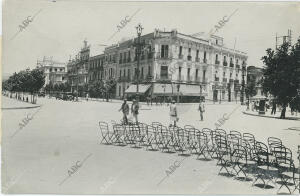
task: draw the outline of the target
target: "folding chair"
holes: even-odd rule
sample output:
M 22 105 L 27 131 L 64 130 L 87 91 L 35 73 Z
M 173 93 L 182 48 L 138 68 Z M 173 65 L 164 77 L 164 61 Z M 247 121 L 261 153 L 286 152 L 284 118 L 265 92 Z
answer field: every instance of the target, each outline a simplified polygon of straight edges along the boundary
M 243 139 L 249 143 L 252 149 L 253 147 L 254 149 L 255 141 L 255 136 L 253 134 L 249 133 L 243 133 Z
M 252 186 L 259 180 L 261 180 L 264 184 L 263 188 L 265 188 L 268 184 L 269 186 L 269 182 L 272 182 L 275 187 L 277 187 L 276 182 L 276 180 L 278 176 L 278 170 L 270 160 L 270 154 L 267 145 L 261 142 L 256 142 L 255 144 L 255 148 L 257 159 L 257 163 L 256 178 L 252 184 Z
M 231 176 L 232 174 L 231 170 L 230 169 L 233 165 L 231 158 L 231 150 L 227 142 L 227 141 L 226 137 L 222 136 L 218 134 L 216 136 L 216 142 L 218 158 L 219 159 L 217 163 L 217 165 L 221 166 L 220 171 L 219 169 L 218 175 L 220 175 L 223 168 L 227 172 L 224 174 Z
M 105 144 L 112 144 L 113 136 L 114 136 L 113 132 L 110 132 L 109 129 L 108 123 L 104 122 L 105 121 L 100 121 L 99 123 L 100 133 L 101 131 L 102 141 L 101 139 L 100 143 Z M 101 143 L 104 141 L 106 143 Z
M 280 183 L 281 185 L 278 190 L 277 193 L 277 195 L 283 186 L 287 188 L 290 194 L 295 191 L 296 187 L 296 183 L 295 174 L 297 175 L 297 174 L 294 163 L 292 158 L 292 154 L 291 150 L 287 148 L 282 146 L 278 146 L 273 148 L 273 152 L 275 157 L 275 161 L 277 166 L 279 170 Z M 291 191 L 290 187 L 288 186 L 295 186 L 294 191 Z
M 196 153 L 197 152 L 196 139 L 196 130 L 194 126 L 190 125 L 185 125 L 184 128 L 185 134 L 186 132 L 187 140 L 187 144 L 188 148 L 190 151 L 190 153 L 193 153 L 193 149 Z
M 147 128 L 146 141 L 146 150 L 149 150 L 154 151 L 158 150 L 157 137 L 158 137 L 157 134 L 158 134 L 156 130 L 152 125 L 148 125 Z
M 214 153 L 215 155 L 216 151 L 215 136 L 217 132 L 212 130 L 208 128 L 204 128 L 200 131 L 203 132 L 205 135 L 206 133 L 207 139 L 207 151 L 209 155 L 211 158 L 212 159 L 217 157 L 214 157 Z
M 242 139 L 242 134 L 238 131 L 231 130 L 230 133 L 231 135 L 235 135 L 237 138 Z
M 114 143 L 116 143 L 118 145 L 125 145 L 124 139 L 125 135 L 125 129 L 122 125 L 118 124 L 114 124 L 116 125 L 113 125 L 114 135 L 115 139 Z
M 199 159 L 202 154 L 205 160 L 207 160 L 211 159 L 206 156 L 209 155 L 210 155 L 208 142 L 208 138 L 206 134 L 204 132 L 200 131 L 198 131 L 196 136 L 197 138 L 197 142 L 198 146 L 197 151 L 198 156 L 197 159 Z

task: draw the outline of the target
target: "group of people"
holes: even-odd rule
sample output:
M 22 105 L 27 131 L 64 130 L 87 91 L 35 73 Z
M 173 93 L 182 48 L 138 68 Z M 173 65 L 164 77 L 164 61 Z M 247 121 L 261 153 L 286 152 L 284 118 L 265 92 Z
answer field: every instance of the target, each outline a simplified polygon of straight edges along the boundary
M 176 101 L 174 100 L 172 100 L 170 105 L 169 108 L 170 122 L 170 126 L 176 126 L 176 122 L 180 121 L 179 120 L 178 111 L 176 105 Z M 124 99 L 124 100 L 119 111 L 122 111 L 123 115 L 123 122 L 124 124 L 128 124 L 129 106 L 127 102 L 127 99 Z M 138 123 L 139 105 L 138 101 L 134 99 L 130 110 L 133 117 L 136 123 Z M 203 117 L 205 110 L 205 106 L 204 104 L 205 100 L 201 99 L 198 108 L 199 113 L 200 111 L 200 120 L 203 121 Z
M 124 100 L 120 109 L 118 110 L 121 111 L 122 111 L 123 115 L 123 122 L 124 124 L 128 124 L 129 107 L 128 102 L 127 104 L 127 99 L 124 99 Z M 139 106 L 138 101 L 134 99 L 133 98 L 133 102 L 131 106 L 131 113 L 133 117 L 134 118 L 136 123 L 138 123 Z

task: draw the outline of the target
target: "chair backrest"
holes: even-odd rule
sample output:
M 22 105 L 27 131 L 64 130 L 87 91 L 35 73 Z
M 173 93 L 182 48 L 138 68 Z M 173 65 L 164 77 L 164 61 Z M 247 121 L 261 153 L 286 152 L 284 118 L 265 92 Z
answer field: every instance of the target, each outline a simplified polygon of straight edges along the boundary
M 247 148 L 240 144 L 236 144 L 238 145 L 233 145 L 232 153 L 232 157 L 233 161 L 246 160 L 247 162 L 248 158 L 248 153 Z
M 226 136 L 227 134 L 225 130 L 221 129 L 215 129 L 215 132 L 221 135 Z
M 207 134 L 201 131 L 198 131 L 196 134 L 197 142 L 198 140 L 198 145 L 200 145 L 200 147 L 208 143 L 208 136 L 206 135 Z
M 242 134 L 238 131 L 231 130 L 230 133 L 231 135 L 235 135 L 237 137 L 241 139 L 242 138 Z
M 163 125 L 159 122 L 152 122 L 152 124 L 151 125 L 156 128 L 161 126 Z
M 268 145 L 270 149 L 271 153 L 272 153 L 275 147 L 279 147 L 283 146 L 281 139 L 274 137 L 269 137 L 268 140 Z
M 108 123 L 104 122 L 105 121 L 101 121 L 99 122 L 99 126 L 101 133 L 101 134 L 105 134 L 105 133 L 109 132 L 109 130 Z
M 287 164 L 291 163 L 293 159 L 292 155 L 292 151 L 290 149 L 283 146 L 278 146 L 273 148 L 273 155 L 275 156 L 276 162 L 276 163 L 280 164 L 282 163 Z
M 227 141 L 232 144 L 235 145 L 241 144 L 241 139 L 238 135 L 234 134 L 230 134 L 232 133 L 228 134 L 227 135 Z
M 267 145 L 261 142 L 258 142 L 258 140 L 255 144 L 255 154 L 257 158 L 257 161 L 262 164 L 269 164 L 269 151 Z
M 250 147 L 254 147 L 255 143 L 255 136 L 253 134 L 247 133 L 243 133 L 243 140 L 245 140 L 252 146 Z
M 113 127 L 114 132 L 118 134 L 123 134 L 125 129 L 123 125 L 118 124 L 114 124 Z

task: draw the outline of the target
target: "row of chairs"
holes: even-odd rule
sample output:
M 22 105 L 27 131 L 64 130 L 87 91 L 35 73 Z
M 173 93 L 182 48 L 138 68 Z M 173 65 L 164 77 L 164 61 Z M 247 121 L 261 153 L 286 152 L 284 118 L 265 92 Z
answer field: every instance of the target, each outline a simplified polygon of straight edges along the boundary
M 299 177 L 294 164 L 291 150 L 285 147 L 279 138 L 271 137 L 268 138 L 267 144 L 256 140 L 254 135 L 250 133 L 242 133 L 238 131 L 231 131 L 228 133 L 222 129 L 217 129 L 213 130 L 208 128 L 204 128 L 200 130 L 191 125 L 186 125 L 182 128 L 173 126 L 167 127 L 158 122 L 153 122 L 150 124 L 141 123 L 135 124 L 131 123 L 126 125 L 112 122 L 112 129 L 109 128 L 109 124 L 101 121 L 99 125 L 102 137 L 101 143 L 119 145 L 128 145 L 135 148 L 144 148 L 147 150 L 167 152 L 170 153 L 177 153 L 183 156 L 189 156 L 193 154 L 197 154 L 197 159 L 204 160 L 217 160 L 217 165 L 220 166 L 219 174 L 233 177 L 240 180 L 253 180 L 252 186 L 259 181 L 263 182 L 262 188 L 268 188 L 271 182 L 276 188 L 278 183 L 280 186 L 277 193 L 285 186 L 290 194 L 299 189 Z

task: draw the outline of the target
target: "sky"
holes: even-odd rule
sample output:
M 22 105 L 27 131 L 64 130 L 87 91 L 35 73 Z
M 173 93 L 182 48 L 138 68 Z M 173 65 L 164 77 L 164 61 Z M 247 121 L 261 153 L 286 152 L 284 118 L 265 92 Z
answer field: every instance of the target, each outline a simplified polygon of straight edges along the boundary
M 104 49 L 103 45 L 115 44 L 125 38 L 131 38 L 136 36 L 136 27 L 140 22 L 144 29 L 143 34 L 151 33 L 157 28 L 168 31 L 175 29 L 184 34 L 193 34 L 199 32 L 208 32 L 225 16 L 229 17 L 236 9 L 235 13 L 216 35 L 223 37 L 226 47 L 233 48 L 248 53 L 248 66 L 255 66 L 262 67 L 261 57 L 265 54 L 266 48 L 275 48 L 275 35 L 287 35 L 288 28 L 292 30 L 292 42 L 295 43 L 300 34 L 300 2 L 198 2 L 108 2 L 92 0 L 3 0 L 3 61 L 2 72 L 4 76 L 28 68 L 36 68 L 36 62 L 44 56 L 52 56 L 56 61 L 67 62 L 70 56 L 75 56 L 83 45 L 84 38 L 91 46 L 91 55 L 100 54 Z M 135 14 L 132 18 L 119 32 L 117 27 L 126 17 Z M 29 15 L 31 20 L 26 27 L 15 36 L 23 22 Z M 113 34 L 113 38 L 109 39 Z

